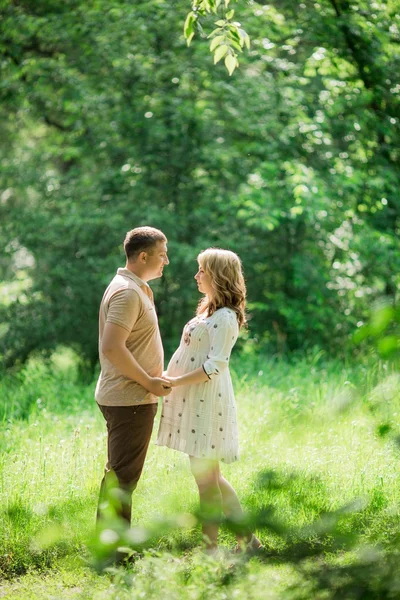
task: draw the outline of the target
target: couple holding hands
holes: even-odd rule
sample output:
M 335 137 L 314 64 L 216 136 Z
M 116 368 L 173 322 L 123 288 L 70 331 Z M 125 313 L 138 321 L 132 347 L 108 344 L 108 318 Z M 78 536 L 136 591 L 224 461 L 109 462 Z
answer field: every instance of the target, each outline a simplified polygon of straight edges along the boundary
M 101 486 L 98 515 L 99 519 L 110 473 L 117 479 L 119 488 L 124 491 L 118 515 L 131 524 L 131 495 L 141 475 L 152 431 L 159 396 L 164 396 L 157 443 L 189 455 L 191 470 L 198 486 L 201 510 L 204 515 L 203 533 L 207 551 L 212 553 L 217 549 L 218 519 L 222 511 L 227 517 L 241 523 L 244 515 L 236 492 L 220 472 L 220 462 L 230 463 L 238 459 L 238 442 L 235 400 L 229 369 L 229 358 L 241 328 L 245 323 L 245 306 L 246 290 L 240 260 L 232 251 L 210 248 L 199 254 L 195 280 L 203 297 L 198 305 L 195 317 L 185 325 L 179 347 L 170 360 L 167 371 L 163 373 L 163 349 L 153 297 L 148 281 L 161 277 L 165 266 L 169 264 L 167 253 L 167 238 L 160 230 L 150 227 L 138 227 L 128 232 L 125 239 L 126 267 L 119 269 L 104 293 L 99 313 L 99 349 L 101 372 L 97 383 L 95 398 L 106 421 L 108 436 L 108 460 Z M 251 532 L 244 529 L 238 536 L 237 551 L 256 551 L 262 544 Z

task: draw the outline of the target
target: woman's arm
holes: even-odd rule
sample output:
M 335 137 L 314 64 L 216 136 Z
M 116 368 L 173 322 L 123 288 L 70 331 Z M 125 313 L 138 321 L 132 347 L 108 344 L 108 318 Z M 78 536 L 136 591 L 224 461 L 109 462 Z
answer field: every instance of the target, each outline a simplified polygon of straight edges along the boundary
M 229 359 L 233 345 L 236 342 L 238 331 L 237 321 L 235 315 L 230 312 L 224 312 L 214 319 L 209 332 L 210 340 L 210 346 L 206 361 L 202 366 L 184 375 L 176 377 L 169 377 L 165 372 L 162 377 L 167 380 L 172 387 L 183 385 L 189 385 L 203 383 L 219 375 L 223 371 L 228 367 Z
M 230 355 L 238 335 L 238 326 L 236 316 L 230 311 L 222 311 L 216 314 L 209 325 L 209 334 L 210 346 L 206 360 L 202 366 L 209 379 L 217 377 L 228 368 Z
M 202 366 L 184 375 L 176 377 L 170 377 L 164 373 L 163 378 L 173 387 L 184 385 L 189 385 L 203 383 L 209 380 L 209 378 Z

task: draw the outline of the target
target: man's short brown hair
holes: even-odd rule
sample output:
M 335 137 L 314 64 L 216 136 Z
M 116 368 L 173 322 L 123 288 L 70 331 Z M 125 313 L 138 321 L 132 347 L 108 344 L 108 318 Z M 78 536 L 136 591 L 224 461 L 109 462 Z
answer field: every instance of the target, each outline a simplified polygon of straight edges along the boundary
M 125 253 L 128 261 L 136 258 L 140 252 L 150 252 L 159 241 L 163 242 L 167 242 L 167 239 L 163 232 L 155 228 L 147 226 L 139 227 L 127 232 L 124 242 Z

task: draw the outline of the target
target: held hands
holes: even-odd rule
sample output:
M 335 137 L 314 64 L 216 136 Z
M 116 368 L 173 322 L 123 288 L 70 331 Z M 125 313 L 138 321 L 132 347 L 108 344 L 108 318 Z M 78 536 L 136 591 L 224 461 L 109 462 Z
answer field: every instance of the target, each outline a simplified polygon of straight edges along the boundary
M 180 382 L 180 378 L 178 377 L 172 377 L 167 375 L 163 373 L 163 378 L 168 384 L 171 388 L 175 387 L 181 384 Z
M 172 390 L 169 382 L 167 378 L 161 377 L 152 378 L 151 383 L 148 389 L 153 394 L 157 396 L 168 396 Z

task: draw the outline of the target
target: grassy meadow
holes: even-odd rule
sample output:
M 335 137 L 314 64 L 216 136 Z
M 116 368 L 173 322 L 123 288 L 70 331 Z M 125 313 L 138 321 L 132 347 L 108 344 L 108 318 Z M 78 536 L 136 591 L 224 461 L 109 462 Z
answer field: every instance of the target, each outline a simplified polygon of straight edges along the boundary
M 202 553 L 200 527 L 196 522 L 197 496 L 185 456 L 151 444 L 142 478 L 134 497 L 132 540 L 139 554 L 135 565 L 129 568 L 99 570 L 100 558 L 115 541 L 112 534 L 96 540 L 93 532 L 98 490 L 106 455 L 106 435 L 103 419 L 93 400 L 94 384 L 79 383 L 74 362 L 66 355 L 59 355 L 49 364 L 32 360 L 21 373 L 5 376 L 0 383 L 0 416 L 2 423 L 0 442 L 0 598 L 21 599 L 133 599 L 162 597 L 166 599 L 385 598 L 400 598 L 400 580 L 395 566 L 400 554 L 399 531 L 400 488 L 398 430 L 400 410 L 400 378 L 393 364 L 379 362 L 370 357 L 355 364 L 329 360 L 320 352 L 288 362 L 253 356 L 236 357 L 232 366 L 237 401 L 241 444 L 241 461 L 223 468 L 224 473 L 236 488 L 266 549 L 259 556 L 249 559 L 230 555 L 236 539 L 227 526 L 221 528 L 221 554 L 211 558 Z

